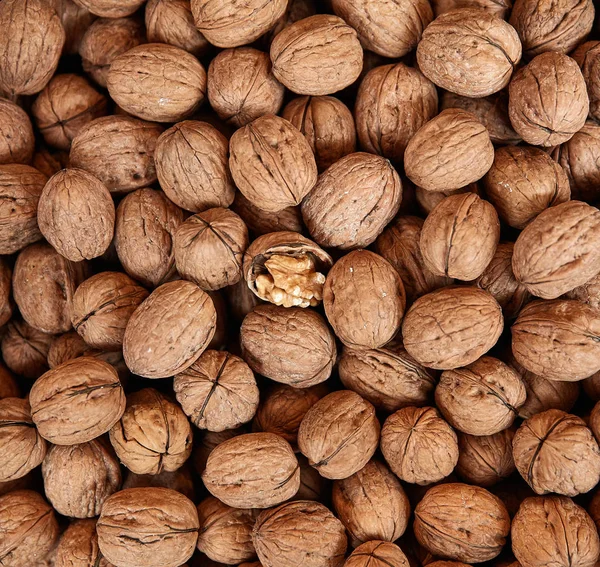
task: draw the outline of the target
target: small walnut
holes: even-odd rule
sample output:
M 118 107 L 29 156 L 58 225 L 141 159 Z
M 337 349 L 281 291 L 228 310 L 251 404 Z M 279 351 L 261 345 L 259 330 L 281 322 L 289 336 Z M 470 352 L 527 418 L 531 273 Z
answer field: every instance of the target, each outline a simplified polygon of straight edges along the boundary
M 509 14 L 512 7 L 512 0 L 432 0 L 432 5 L 435 15 L 438 16 L 449 11 L 461 8 L 480 8 L 486 10 L 491 14 L 505 20 Z M 435 567 L 444 567 L 441 565 L 439 566 L 435 565 Z
M 22 164 L 27 164 L 31 162 L 34 154 L 35 139 L 31 122 L 27 113 L 16 104 L 4 98 L 0 98 L 0 164 L 7 164 L 11 163 Z
M 195 481 L 192 475 L 191 469 L 188 465 L 188 461 L 175 471 L 167 471 L 163 470 L 161 473 L 154 475 L 141 475 L 129 471 L 122 487 L 124 489 L 128 488 L 147 487 L 158 487 L 169 488 L 181 493 L 194 502 L 196 498 Z
M 108 498 L 104 505 L 96 527 L 100 551 L 107 560 L 120 567 L 137 567 L 141 564 L 147 567 L 176 567 L 181 565 L 191 557 L 194 551 L 198 535 L 199 524 L 197 511 L 192 501 L 176 491 L 165 488 L 153 487 L 149 488 L 132 488 L 120 491 Z
M 352 84 L 359 77 L 363 63 L 363 53 L 356 31 L 337 16 L 326 14 L 318 14 L 298 21 L 285 28 L 276 36 L 271 45 L 270 52 L 275 77 L 294 93 L 305 95 L 325 95 L 332 94 Z
M 529 144 L 551 147 L 566 142 L 584 126 L 589 110 L 589 102 L 584 78 L 576 62 L 564 54 L 553 52 L 546 52 L 536 57 L 526 66 L 517 71 L 509 86 L 509 116 L 515 131 Z
M 290 445 L 279 436 L 271 433 L 251 433 L 237 436 L 218 444 L 208 457 L 202 479 L 208 491 L 228 506 L 239 508 L 270 508 L 294 496 L 298 490 L 300 483 L 300 474 L 298 462 Z
M 14 319 L 7 324 L 6 334 L 2 338 L 1 348 L 3 361 L 15 374 L 32 379 L 37 378 L 48 370 L 47 358 L 52 340 L 52 336 L 36 329 L 24 321 L 18 319 Z
M 299 565 L 306 567 L 341 567 L 347 547 L 347 540 L 343 524 L 322 504 L 309 501 L 298 501 L 284 504 L 278 507 L 262 512 L 258 517 L 253 530 L 253 540 L 261 564 L 265 567 L 291 567 Z
M 143 5 L 146 0 L 73 0 L 78 4 L 84 7 L 94 14 L 101 17 L 108 18 L 119 18 L 131 15 L 137 11 L 139 7 Z
M 304 228 L 301 213 L 299 206 L 287 207 L 277 212 L 269 212 L 259 208 L 248 200 L 241 192 L 237 192 L 231 208 L 235 212 L 242 218 L 252 233 L 257 236 L 265 235 L 272 232 L 289 231 L 299 233 L 303 232 Z
M 590 101 L 590 118 L 595 119 L 600 118 L 600 41 L 589 41 L 580 45 L 572 54 L 573 59 L 577 62 L 582 71 L 587 86 L 587 90 Z
M 415 509 L 414 531 L 418 542 L 434 555 L 471 563 L 477 563 L 493 559 L 501 552 L 510 530 L 510 518 L 506 509 L 501 500 L 483 488 L 456 483 L 438 485 L 430 489 Z
M 103 558 L 98 546 L 98 538 L 96 532 L 96 519 L 84 519 L 71 522 L 63 534 L 56 549 L 55 567 L 86 567 L 90 566 L 101 567 L 113 567 Z

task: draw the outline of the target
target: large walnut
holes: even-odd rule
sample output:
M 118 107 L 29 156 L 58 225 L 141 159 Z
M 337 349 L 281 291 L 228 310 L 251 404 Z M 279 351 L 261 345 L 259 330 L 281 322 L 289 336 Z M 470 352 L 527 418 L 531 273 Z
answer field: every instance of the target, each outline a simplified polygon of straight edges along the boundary
M 98 547 L 98 538 L 96 532 L 96 519 L 85 519 L 72 522 L 63 533 L 56 549 L 55 567 L 112 567 L 102 555 Z
M 3 361 L 15 374 L 29 378 L 37 378 L 48 369 L 47 357 L 53 339 L 52 335 L 39 331 L 24 321 L 18 319 L 14 319 L 7 324 L 6 334 L 2 338 L 1 348 Z
M 241 192 L 237 192 L 231 207 L 244 221 L 252 233 L 257 236 L 265 235 L 272 232 L 289 231 L 300 233 L 304 231 L 301 213 L 299 206 L 287 207 L 277 212 L 268 212 L 258 207 L 247 199 Z
M 106 18 L 119 18 L 131 15 L 147 0 L 73 0 L 78 4 L 86 8 L 95 15 Z
M 4 98 L 0 98 L 0 164 L 14 163 L 21 164 L 27 164 L 31 162 L 34 154 L 35 139 L 31 122 L 26 112 L 16 104 Z
M 468 7 L 473 8 L 475 7 L 484 9 L 496 16 L 505 19 L 509 14 L 512 7 L 512 0 L 432 0 L 432 7 L 436 16 L 455 9 Z
M 590 41 L 582 44 L 573 52 L 572 56 L 581 68 L 587 87 L 588 94 L 590 101 L 590 118 L 597 119 L 600 117 L 600 41 Z

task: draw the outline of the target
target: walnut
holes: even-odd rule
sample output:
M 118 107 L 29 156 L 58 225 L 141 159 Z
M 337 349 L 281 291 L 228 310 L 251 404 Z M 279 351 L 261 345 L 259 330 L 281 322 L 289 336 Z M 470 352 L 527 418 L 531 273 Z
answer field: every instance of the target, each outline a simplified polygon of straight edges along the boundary
M 54 7 L 60 19 L 64 29 L 66 38 L 63 50 L 63 54 L 77 54 L 83 36 L 89 27 L 97 17 L 84 7 L 77 4 L 72 0 L 49 0 Z
M 49 350 L 53 337 L 50 335 L 36 329 L 23 320 L 14 319 L 8 323 L 6 334 L 2 338 L 1 348 L 3 361 L 15 374 L 29 378 L 37 378 L 48 369 L 47 358 Z
M 512 7 L 512 0 L 432 0 L 432 5 L 435 15 L 438 16 L 449 11 L 461 8 L 479 8 L 484 9 L 493 15 L 501 18 L 506 19 L 509 14 Z M 441 565 L 435 567 L 442 567 Z
M 452 108 L 445 110 L 421 127 L 408 142 L 404 158 L 406 176 L 418 186 L 428 191 L 441 191 L 463 187 L 482 178 L 492 165 L 494 157 L 494 149 L 487 129 L 473 114 L 459 109 Z
M 15 379 L 9 370 L 2 364 L 0 364 L 0 400 L 7 398 L 14 398 L 20 396 L 20 389 Z
M 191 470 L 187 465 L 188 461 L 178 469 L 174 471 L 166 471 L 164 470 L 160 473 L 155 475 L 149 474 L 137 474 L 129 471 L 122 487 L 124 489 L 128 488 L 147 487 L 158 487 L 169 488 L 181 493 L 194 502 L 196 497 L 196 492 Z
M 493 559 L 501 552 L 510 530 L 510 518 L 506 509 L 501 500 L 483 488 L 457 483 L 438 485 L 430 489 L 415 509 L 414 529 L 417 540 L 432 554 L 469 563 L 477 563 Z
M 183 223 L 184 217 L 183 211 L 172 203 L 162 192 L 144 187 L 123 198 L 116 211 L 115 244 L 118 257 L 125 271 L 132 277 L 148 287 L 155 287 L 172 278 L 175 274 L 175 259 L 173 247 L 173 237 L 178 227 Z
M 343 157 L 326 170 L 320 177 L 315 187 L 304 200 L 301 208 L 303 218 L 309 232 L 316 242 L 323 246 L 346 250 L 365 247 L 372 243 L 397 213 L 402 199 L 402 186 L 399 176 L 388 160 L 382 157 L 360 152 Z
M 347 547 L 347 540 L 343 524 L 322 504 L 309 501 L 298 501 L 283 504 L 279 507 L 264 511 L 258 517 L 253 530 L 253 540 L 261 564 L 265 567 L 292 567 L 300 564 L 306 567 L 340 567 L 344 562 L 344 557 Z
M 524 500 L 513 520 L 511 530 L 512 550 L 522 567 L 545 567 L 551 564 L 560 567 L 564 566 L 591 567 L 595 565 L 600 553 L 600 545 L 597 531 L 592 519 L 583 508 L 577 505 L 569 498 L 558 496 L 547 496 L 545 497 L 531 497 Z
M 4 98 L 0 98 L 0 164 L 7 164 L 11 163 L 22 164 L 27 164 L 31 162 L 34 154 L 35 139 L 31 122 L 27 113 L 16 104 Z
M 573 59 L 577 62 L 582 71 L 587 86 L 587 90 L 590 101 L 590 118 L 597 120 L 600 116 L 600 61 L 599 57 L 600 51 L 600 41 L 588 41 L 580 45 L 572 54 Z
M 546 52 L 534 58 L 527 66 L 523 67 L 516 73 L 509 86 L 509 117 L 514 128 L 526 143 L 548 147 L 555 146 L 569 140 L 585 123 L 589 109 L 589 102 L 584 78 L 576 62 L 564 54 L 553 52 Z
M 494 346 L 503 331 L 503 321 L 501 308 L 491 294 L 475 287 L 446 287 L 430 293 L 420 298 L 414 303 L 405 316 L 402 328 L 404 347 L 419 363 L 431 368 L 446 370 L 468 365 L 474 362 Z
M 175 376 L 173 386 L 177 399 L 185 413 L 198 428 L 217 432 L 237 427 L 248 422 L 253 418 L 259 403 L 259 392 L 253 372 L 242 359 L 225 351 L 207 350 L 196 360 L 192 366 Z
M 45 441 L 38 433 L 32 420 L 30 408 L 28 401 L 14 397 L 6 397 L 0 400 L 0 449 L 3 455 L 3 459 L 0 465 L 0 482 L 8 482 L 22 477 L 41 464 L 46 454 L 47 447 Z
M 229 506 L 237 508 L 270 508 L 294 496 L 298 490 L 300 483 L 300 474 L 298 462 L 290 445 L 279 436 L 271 433 L 251 433 L 234 437 L 221 443 L 210 453 L 202 477 L 203 482 L 210 493 Z
M 67 361 L 84 356 L 93 356 L 100 351 L 94 351 L 89 345 L 88 346 L 78 333 L 74 331 L 72 331 L 52 337 L 49 348 L 47 352 L 47 360 L 49 368 L 54 368 Z
M 55 567 L 85 567 L 92 566 L 99 567 L 113 567 L 103 558 L 98 546 L 98 538 L 96 532 L 96 519 L 84 519 L 72 522 L 67 528 L 61 538 L 56 549 Z
M 199 523 L 196 509 L 192 501 L 176 491 L 165 488 L 152 487 L 150 488 L 131 488 L 115 493 L 106 500 L 96 526 L 100 551 L 107 560 L 120 567 L 136 567 L 142 564 L 147 567 L 176 567 L 181 565 L 191 557 L 194 551 L 198 535 Z
M 41 0 L 5 0 L 0 6 L 0 25 L 4 31 L 0 40 L 0 58 L 3 62 L 0 71 L 0 91 L 5 91 L 11 99 L 18 95 L 32 95 L 41 91 L 51 78 L 55 71 L 65 42 L 65 32 L 60 20 L 51 3 Z
M 346 479 L 333 482 L 332 503 L 337 515 L 345 526 L 351 538 L 352 547 L 356 547 L 372 540 L 395 541 L 404 533 L 408 525 L 410 514 L 410 503 L 399 481 L 383 463 L 377 460 L 371 460 L 362 469 Z
M 271 305 L 259 305 L 245 317 L 240 330 L 240 339 L 243 358 L 255 372 L 278 382 L 298 387 L 309 387 L 327 380 L 331 374 L 336 358 L 336 348 L 334 336 L 321 315 L 311 310 L 292 307 L 288 308 Z
M 28 567 L 39 564 L 54 547 L 59 539 L 59 526 L 53 510 L 39 494 L 30 490 L 15 490 L 0 497 L 0 556 L 3 566 L 10 567 Z
M 270 52 L 275 77 L 294 93 L 305 95 L 325 95 L 332 94 L 350 85 L 359 77 L 363 63 L 363 53 L 356 31 L 337 16 L 326 14 L 318 14 L 298 21 L 285 28 L 276 36 L 271 45 Z
M 381 451 L 392 471 L 403 481 L 420 485 L 425 485 L 437 482 L 451 474 L 458 460 L 458 451 L 457 436 L 451 427 L 439 415 L 438 411 L 431 407 L 418 408 L 414 407 L 407 407 L 397 411 L 386 419 L 381 432 Z
M 299 206 L 295 206 L 287 207 L 277 212 L 268 212 L 251 203 L 242 193 L 237 192 L 231 208 L 244 220 L 249 230 L 257 236 L 264 235 L 273 232 L 287 231 L 300 233 L 304 230 L 300 208 Z

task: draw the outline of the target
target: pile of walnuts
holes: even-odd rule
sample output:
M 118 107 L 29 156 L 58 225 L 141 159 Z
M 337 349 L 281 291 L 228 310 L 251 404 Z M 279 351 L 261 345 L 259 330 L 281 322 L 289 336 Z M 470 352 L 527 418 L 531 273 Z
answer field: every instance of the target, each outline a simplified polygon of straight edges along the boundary
M 600 29 L 591 0 L 0 0 L 0 566 L 6 567 L 433 567 L 600 567 Z

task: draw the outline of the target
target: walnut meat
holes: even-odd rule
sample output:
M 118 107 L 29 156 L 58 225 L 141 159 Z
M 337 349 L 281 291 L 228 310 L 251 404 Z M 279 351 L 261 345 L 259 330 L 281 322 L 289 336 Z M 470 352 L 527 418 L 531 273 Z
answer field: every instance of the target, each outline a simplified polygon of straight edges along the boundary
M 0 164 L 16 163 L 19 164 L 27 164 L 31 162 L 34 154 L 35 139 L 31 122 L 27 113 L 16 104 L 4 98 L 0 98 Z
M 386 541 L 374 540 L 362 544 L 353 551 L 344 563 L 344 567 L 364 567 L 368 566 L 379 567 L 384 567 L 392 565 L 395 567 L 409 567 L 410 563 L 407 557 L 397 545 Z
M 101 17 L 108 18 L 119 18 L 131 15 L 136 12 L 139 7 L 144 4 L 145 0 L 73 0 L 78 4 L 84 7 L 94 14 Z
M 84 519 L 72 522 L 63 533 L 56 549 L 55 567 L 87 567 L 91 565 L 98 567 L 113 567 L 103 558 L 98 546 L 98 538 L 96 532 L 96 519 Z
M 6 333 L 2 339 L 1 347 L 3 360 L 10 370 L 16 374 L 30 379 L 37 378 L 48 369 L 47 358 L 53 337 L 49 334 L 39 331 L 24 321 L 14 318 L 7 326 Z
M 577 62 L 581 69 L 587 86 L 588 95 L 590 100 L 590 118 L 596 119 L 600 118 L 600 61 L 599 57 L 600 51 L 600 42 L 596 41 L 589 41 L 580 45 L 572 54 L 573 59 Z

